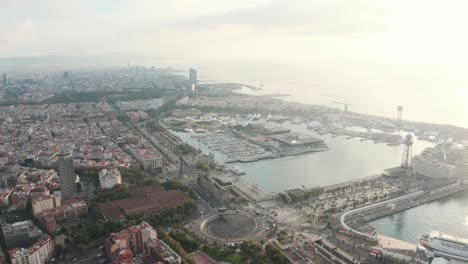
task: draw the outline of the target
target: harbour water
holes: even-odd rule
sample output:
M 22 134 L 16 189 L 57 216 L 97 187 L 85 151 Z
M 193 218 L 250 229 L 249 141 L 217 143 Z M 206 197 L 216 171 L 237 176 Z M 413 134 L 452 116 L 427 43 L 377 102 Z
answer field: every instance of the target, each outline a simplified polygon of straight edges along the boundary
M 281 192 L 285 190 L 304 186 L 308 187 L 329 185 L 354 180 L 381 173 L 382 169 L 397 166 L 401 163 L 403 146 L 388 146 L 384 143 L 374 143 L 370 141 L 361 141 L 357 138 L 347 140 L 345 136 L 333 137 L 329 135 L 320 135 L 306 128 L 305 124 L 295 125 L 288 122 L 281 124 L 297 132 L 301 132 L 324 139 L 330 150 L 323 152 L 311 153 L 302 155 L 259 161 L 251 163 L 240 163 L 233 165 L 246 172 L 245 180 L 256 185 L 263 190 L 269 192 Z M 402 212 L 369 222 L 379 234 L 416 244 L 418 235 L 434 230 L 438 230 L 456 236 L 468 237 L 468 190 L 461 193 L 437 200 Z M 413 153 L 418 154 L 424 149 L 433 145 L 432 143 L 415 139 Z M 176 133 L 196 147 L 201 148 L 204 152 L 209 153 L 209 149 L 190 138 L 188 133 Z M 225 158 L 222 154 L 215 152 L 215 157 L 221 160 Z
M 403 146 L 387 146 L 386 143 L 375 143 L 371 141 L 362 141 L 358 138 L 346 139 L 346 136 L 333 137 L 329 134 L 325 135 L 320 135 L 306 128 L 305 124 L 295 125 L 290 123 L 286 123 L 282 125 L 289 128 L 294 132 L 301 132 L 319 138 L 324 139 L 329 148 L 328 151 L 260 161 L 252 163 L 242 163 L 236 165 L 246 172 L 245 178 L 256 185 L 263 190 L 269 192 L 280 192 L 290 189 L 304 186 L 309 187 L 330 185 L 358 179 L 382 173 L 383 169 L 397 166 L 401 164 L 403 150 Z M 419 153 L 427 147 L 432 146 L 432 143 L 416 140 L 413 149 L 413 153 Z
M 361 141 L 357 138 L 347 140 L 345 136 L 333 137 L 329 135 L 319 135 L 306 128 L 305 124 L 295 125 L 288 122 L 282 125 L 295 131 L 305 133 L 325 140 L 330 149 L 329 151 L 308 154 L 260 161 L 252 163 L 241 163 L 234 166 L 246 172 L 244 177 L 247 181 L 255 184 L 264 191 L 273 192 L 280 192 L 288 189 L 300 187 L 323 186 L 357 179 L 381 173 L 382 169 L 396 166 L 401 163 L 403 146 L 388 146 L 384 143 L 374 143 L 370 141 Z M 435 230 L 439 230 L 449 234 L 468 237 L 468 191 L 460 193 L 389 216 L 369 222 L 376 230 L 380 234 L 416 244 L 418 235 Z M 425 147 L 433 146 L 429 142 L 415 140 L 413 153 L 418 155 Z M 190 140 L 191 144 L 197 147 L 201 147 L 206 153 L 210 151 L 202 144 L 198 144 L 195 140 Z M 187 133 L 177 133 L 186 140 L 189 136 Z M 223 155 L 215 152 L 215 158 L 224 159 Z
M 319 65 L 301 65 L 297 67 L 269 64 L 260 65 L 243 63 L 241 67 L 236 65 L 223 66 L 215 65 L 199 65 L 198 69 L 202 77 L 211 79 L 244 83 L 255 85 L 264 84 L 263 92 L 246 90 L 241 92 L 262 94 L 279 93 L 291 95 L 280 99 L 310 104 L 319 104 L 338 107 L 330 102 L 336 101 L 350 103 L 352 111 L 391 117 L 396 116 L 396 105 L 404 105 L 403 119 L 450 124 L 468 127 L 468 106 L 466 102 L 468 94 L 468 79 L 462 70 L 437 66 L 391 65 Z M 357 138 L 348 140 L 343 137 L 319 136 L 302 126 L 289 125 L 295 130 L 318 136 L 326 141 L 330 148 L 327 152 L 316 153 L 237 165 L 248 174 L 244 177 L 266 191 L 278 192 L 287 189 L 304 186 L 322 186 L 357 179 L 379 173 L 385 168 L 396 166 L 401 163 L 402 146 L 387 147 L 385 143 L 375 144 L 370 141 L 360 142 Z M 468 237 L 468 191 L 369 222 L 378 233 L 415 244 L 418 235 L 436 229 L 449 234 Z M 415 142 L 413 154 L 419 154 L 425 147 L 432 146 L 429 142 Z M 420 87 L 424 87 L 424 100 L 420 100 Z
M 417 236 L 435 230 L 437 230 L 448 234 L 468 238 L 468 190 L 463 192 L 428 203 L 402 212 L 369 222 L 371 226 L 375 227 L 378 233 L 405 241 L 415 243 L 417 242 Z
M 256 185 L 261 189 L 267 192 L 281 192 L 293 188 L 323 186 L 354 180 L 382 173 L 383 169 L 401 165 L 403 146 L 389 146 L 385 143 L 375 143 L 371 141 L 362 141 L 358 138 L 349 139 L 345 136 L 333 137 L 329 135 L 319 135 L 311 130 L 307 129 L 305 124 L 294 125 L 288 122 L 281 125 L 289 128 L 294 132 L 301 132 L 324 140 L 329 147 L 328 151 L 258 161 L 251 163 L 239 163 L 232 165 L 246 172 L 245 180 Z M 188 133 L 175 133 L 194 146 L 201 149 L 207 154 L 210 150 L 190 137 Z M 414 140 L 413 154 L 419 153 L 427 147 L 432 146 L 431 142 Z M 223 160 L 225 156 L 218 152 L 214 152 L 215 158 Z

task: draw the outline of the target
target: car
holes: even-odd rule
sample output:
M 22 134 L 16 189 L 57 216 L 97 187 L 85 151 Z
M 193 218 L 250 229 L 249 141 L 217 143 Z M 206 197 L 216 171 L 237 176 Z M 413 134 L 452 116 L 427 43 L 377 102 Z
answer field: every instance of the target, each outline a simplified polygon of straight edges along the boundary
M 239 213 L 240 211 L 241 210 L 236 210 L 236 213 Z
M 71 260 L 74 262 L 78 259 L 76 257 Z

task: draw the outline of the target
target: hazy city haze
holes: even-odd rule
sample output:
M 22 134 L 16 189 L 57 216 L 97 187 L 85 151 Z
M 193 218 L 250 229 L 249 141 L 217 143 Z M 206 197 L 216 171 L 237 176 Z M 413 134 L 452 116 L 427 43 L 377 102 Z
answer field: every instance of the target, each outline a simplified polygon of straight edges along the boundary
M 265 91 L 291 94 L 290 100 L 312 103 L 327 104 L 335 99 L 353 103 L 353 111 L 395 117 L 395 105 L 406 105 L 405 119 L 468 126 L 467 85 L 468 38 L 463 32 L 468 20 L 464 13 L 468 6 L 465 1 L 342 1 L 338 0 L 320 1 L 253 0 L 249 1 L 123 1 L 60 0 L 16 1 L 2 1 L 2 9 L 9 10 L 0 17 L 0 29 L 3 33 L 0 42 L 0 57 L 29 56 L 99 56 L 82 60 L 80 64 L 73 60 L 68 66 L 126 65 L 128 61 L 133 64 L 162 67 L 185 68 L 195 66 L 200 69 L 201 78 L 246 82 L 256 85 L 265 83 Z M 426 100 L 417 100 L 422 94 Z M 368 100 L 369 96 L 380 100 Z
M 142 264 L 217 264 L 293 264 L 468 263 L 468 72 L 467 1 L 413 0 L 37 0 L 0 0 L 0 203 L 0 264 Z
M 147 54 L 200 61 L 239 60 L 264 60 L 285 61 L 303 64 L 330 63 L 439 63 L 464 64 L 468 56 L 466 49 L 468 39 L 463 33 L 468 20 L 464 12 L 468 6 L 465 1 L 349 1 L 340 0 L 320 1 L 255 0 L 247 1 L 217 1 L 213 0 L 199 1 L 137 1 L 111 0 L 95 1 L 25 0 L 19 1 L 3 0 L 2 5 L 3 13 L 0 19 L 1 39 L 0 56 L 53 55 L 84 55 L 114 52 L 123 53 Z

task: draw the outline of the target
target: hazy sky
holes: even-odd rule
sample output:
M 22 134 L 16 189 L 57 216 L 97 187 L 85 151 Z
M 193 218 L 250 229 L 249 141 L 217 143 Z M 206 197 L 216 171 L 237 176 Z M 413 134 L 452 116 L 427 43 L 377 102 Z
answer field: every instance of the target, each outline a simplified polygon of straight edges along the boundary
M 405 108 L 404 118 L 468 126 L 468 34 L 466 34 L 468 1 L 458 0 L 240 0 L 0 0 L 0 57 L 39 55 L 121 55 L 118 63 L 125 66 L 127 59 L 136 64 L 144 64 L 146 59 L 152 65 L 186 68 L 196 67 L 202 77 L 243 82 L 254 84 L 265 83 L 265 90 L 289 93 L 300 102 L 325 104 L 338 100 L 353 103 L 352 111 L 395 117 L 396 106 L 402 104 Z
M 466 33 L 468 2 L 464 0 L 439 1 L 421 0 L 367 0 L 303 0 L 127 0 L 1 0 L 0 31 L 0 56 L 47 55 L 73 55 L 96 54 L 113 52 L 147 54 L 204 61 L 223 60 L 271 60 L 301 63 L 439 63 L 459 64 L 468 61 L 468 37 Z

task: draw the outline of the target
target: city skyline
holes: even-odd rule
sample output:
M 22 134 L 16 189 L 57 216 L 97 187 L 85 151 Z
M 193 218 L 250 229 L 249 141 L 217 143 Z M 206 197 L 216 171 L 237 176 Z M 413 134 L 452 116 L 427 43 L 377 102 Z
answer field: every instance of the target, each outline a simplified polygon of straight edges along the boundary
M 468 74 L 468 38 L 465 33 L 467 1 L 417 0 L 355 0 L 220 0 L 96 0 L 3 0 L 0 21 L 0 224 L 0 264 L 290 264 L 331 263 L 335 264 L 426 263 L 451 264 L 468 263 Z

